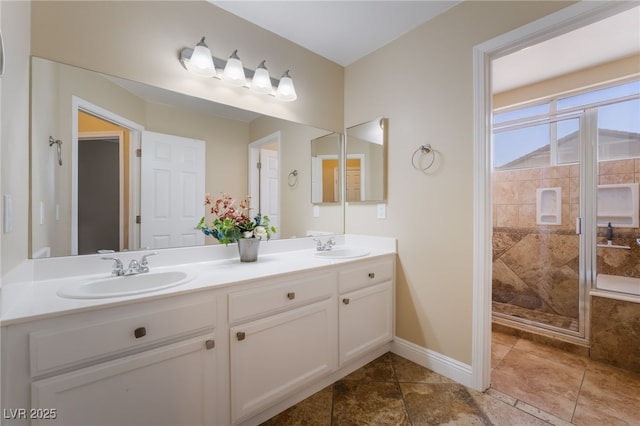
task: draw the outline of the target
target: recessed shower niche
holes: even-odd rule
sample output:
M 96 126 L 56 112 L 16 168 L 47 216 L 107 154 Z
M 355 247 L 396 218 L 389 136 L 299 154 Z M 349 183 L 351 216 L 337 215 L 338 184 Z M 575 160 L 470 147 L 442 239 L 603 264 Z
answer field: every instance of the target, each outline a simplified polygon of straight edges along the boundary
M 561 225 L 562 210 L 561 199 L 561 187 L 554 187 L 552 188 L 538 188 L 536 191 L 536 224 L 541 225 Z
M 639 183 L 627 183 L 623 184 L 618 184 L 598 185 L 597 192 L 597 225 L 600 227 L 606 227 L 610 222 L 613 227 L 626 227 L 635 228 L 639 227 L 639 212 L 640 208 L 639 197 Z

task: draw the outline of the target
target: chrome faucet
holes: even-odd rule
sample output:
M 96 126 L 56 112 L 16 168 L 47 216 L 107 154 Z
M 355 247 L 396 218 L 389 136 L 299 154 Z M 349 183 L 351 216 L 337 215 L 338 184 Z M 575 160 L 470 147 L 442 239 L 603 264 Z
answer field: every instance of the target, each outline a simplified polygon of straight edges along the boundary
M 113 260 L 114 262 L 112 273 L 111 276 L 123 276 L 134 275 L 149 272 L 148 262 L 147 257 L 158 254 L 154 252 L 144 255 L 140 261 L 133 259 L 130 262 L 127 269 L 125 270 L 122 263 L 120 259 L 113 257 L 102 257 L 103 260 Z
M 330 251 L 335 244 L 336 244 L 334 239 L 333 238 L 329 238 L 323 245 L 322 241 L 318 238 L 314 238 L 313 240 L 317 242 L 316 247 L 316 251 Z
M 113 276 L 123 276 L 125 271 L 124 270 L 122 262 L 120 259 L 113 257 L 103 257 L 100 259 L 105 260 L 112 260 L 114 261 L 113 268 L 111 274 Z

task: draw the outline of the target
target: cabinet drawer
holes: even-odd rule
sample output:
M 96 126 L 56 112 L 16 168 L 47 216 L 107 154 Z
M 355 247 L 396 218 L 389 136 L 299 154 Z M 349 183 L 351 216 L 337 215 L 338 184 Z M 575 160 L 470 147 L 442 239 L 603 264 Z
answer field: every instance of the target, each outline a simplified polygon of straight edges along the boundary
M 155 302 L 146 308 L 139 305 L 133 308 L 123 307 L 73 315 L 65 319 L 66 327 L 55 327 L 49 331 L 33 332 L 29 334 L 31 376 L 35 377 L 55 371 L 108 358 L 120 353 L 178 338 L 214 328 L 216 321 L 216 310 L 215 297 L 211 295 L 201 296 L 180 300 Z
M 367 263 L 363 265 L 343 270 L 339 272 L 339 292 L 342 293 L 386 281 L 391 280 L 393 276 L 393 259 L 386 259 L 380 261 Z
M 291 307 L 299 306 L 330 297 L 335 293 L 335 286 L 336 278 L 335 273 L 325 273 L 308 277 L 304 277 L 290 280 L 275 284 L 265 284 L 265 286 L 249 290 L 236 292 L 229 294 L 229 322 L 231 323 L 259 316 Z

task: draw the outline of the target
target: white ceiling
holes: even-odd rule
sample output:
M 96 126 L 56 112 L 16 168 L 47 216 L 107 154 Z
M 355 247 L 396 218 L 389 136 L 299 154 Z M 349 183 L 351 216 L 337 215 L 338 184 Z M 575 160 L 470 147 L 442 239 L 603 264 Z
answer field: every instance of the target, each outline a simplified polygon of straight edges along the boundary
M 459 1 L 380 1 L 376 0 L 340 1 L 224 1 L 207 0 L 211 3 L 339 64 L 347 66 L 461 2 Z M 496 60 L 493 65 L 493 85 L 495 93 L 523 85 L 529 84 L 640 52 L 640 6 L 629 11 Z
M 223 1 L 207 0 L 212 4 L 276 34 L 343 66 L 347 66 L 376 50 L 461 2 L 462 1 L 385 1 L 334 1 L 326 0 L 304 1 Z

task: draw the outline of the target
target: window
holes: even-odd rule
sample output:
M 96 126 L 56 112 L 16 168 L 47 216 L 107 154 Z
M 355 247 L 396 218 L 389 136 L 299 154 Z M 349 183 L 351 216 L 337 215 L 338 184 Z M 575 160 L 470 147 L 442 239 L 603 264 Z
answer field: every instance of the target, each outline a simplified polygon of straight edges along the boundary
M 583 111 L 592 110 L 597 114 L 598 132 L 598 160 L 605 160 L 640 157 L 640 80 L 560 98 L 553 98 L 545 103 L 526 106 L 494 114 L 494 169 L 505 170 L 548 166 L 575 163 L 579 161 L 580 147 L 580 122 L 578 117 Z

